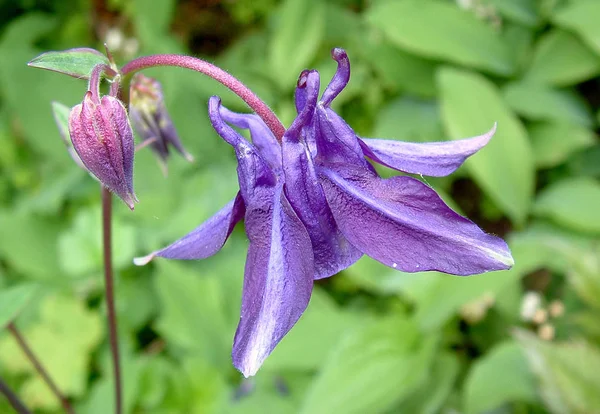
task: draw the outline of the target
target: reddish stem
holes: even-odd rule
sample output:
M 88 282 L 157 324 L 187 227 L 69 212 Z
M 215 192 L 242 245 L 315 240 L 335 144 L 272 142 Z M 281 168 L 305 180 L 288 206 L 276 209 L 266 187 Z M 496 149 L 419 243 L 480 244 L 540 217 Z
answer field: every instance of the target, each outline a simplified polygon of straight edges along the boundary
M 228 88 L 240 97 L 263 120 L 279 141 L 284 134 L 285 129 L 281 122 L 269 107 L 261 100 L 246 86 L 240 81 L 225 71 L 212 64 L 200 59 L 188 56 L 168 54 L 141 57 L 133 60 L 126 64 L 121 70 L 121 75 L 125 76 L 134 72 L 147 68 L 159 66 L 172 66 L 190 69 L 204 74 L 216 80 Z
M 120 362 L 118 339 L 117 320 L 115 308 L 113 275 L 112 264 L 112 238 L 111 234 L 112 206 L 112 195 L 106 187 L 102 186 L 102 216 L 103 238 L 104 268 L 104 272 L 106 299 L 110 345 L 112 357 L 114 375 L 115 405 L 115 414 L 121 414 L 122 410 L 122 392 Z
M 7 328 L 11 333 L 22 350 L 44 381 L 49 387 L 54 395 L 58 398 L 66 413 L 71 414 L 75 414 L 68 400 L 61 392 L 56 384 L 52 379 L 49 374 L 41 363 L 37 358 L 22 335 L 13 322 L 7 324 Z

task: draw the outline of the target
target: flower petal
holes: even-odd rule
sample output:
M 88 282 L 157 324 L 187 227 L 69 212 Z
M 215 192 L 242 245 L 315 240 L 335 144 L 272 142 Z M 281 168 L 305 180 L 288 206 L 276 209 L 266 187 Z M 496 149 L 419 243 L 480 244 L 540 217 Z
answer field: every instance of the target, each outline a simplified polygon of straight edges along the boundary
M 318 179 L 310 152 L 301 135 L 311 121 L 317 103 L 319 88 L 319 82 L 318 71 L 304 72 L 300 78 L 298 89 L 305 89 L 305 104 L 302 111 L 284 135 L 282 139 L 283 157 L 283 168 L 285 180 L 285 191 L 287 198 L 307 230 L 312 244 L 315 271 L 314 278 L 318 279 L 328 277 L 348 267 L 359 259 L 363 254 L 348 242 L 337 227 Z
M 490 131 L 483 135 L 461 140 L 444 142 L 416 143 L 382 139 L 363 139 L 359 141 L 365 155 L 378 163 L 403 172 L 433 176 L 446 176 L 458 169 L 468 157 L 474 154 L 487 144 L 496 131 L 496 124 Z
M 235 225 L 243 218 L 245 211 L 245 206 L 239 192 L 235 199 L 231 201 L 213 216 L 185 236 L 168 246 L 149 255 L 134 259 L 134 263 L 140 266 L 146 264 L 156 257 L 160 257 L 172 259 L 190 260 L 203 259 L 211 256 L 218 252 L 223 246 L 231 233 Z
M 434 270 L 457 275 L 469 275 L 510 268 L 514 262 L 506 243 L 500 238 L 484 233 L 480 228 L 469 220 L 457 214 L 444 204 L 434 190 L 414 178 L 404 176 L 382 179 L 373 174 L 368 174 L 361 168 L 344 167 L 336 169 L 321 168 L 319 172 L 328 202 L 338 226 L 351 243 L 366 254 L 391 267 L 408 272 Z
M 248 203 L 245 221 L 246 230 L 250 243 L 246 263 L 240 320 L 235 336 L 232 355 L 234 366 L 242 372 L 245 377 L 254 375 L 268 356 L 279 342 L 298 320 L 308 305 L 313 285 L 313 258 L 308 234 L 283 193 L 280 184 L 273 188 L 260 187 L 261 194 Z
M 242 114 L 233 112 L 221 105 L 219 112 L 223 120 L 239 128 L 245 129 L 249 129 L 252 139 L 254 144 L 273 169 L 277 170 L 281 170 L 281 147 L 277 140 L 271 131 L 260 117 L 254 114 Z
M 331 56 L 338 64 L 336 72 L 324 92 L 321 99 L 321 103 L 326 106 L 329 106 L 333 100 L 345 87 L 348 83 L 350 78 L 350 63 L 347 55 L 344 49 L 338 48 L 334 48 L 331 52 Z
M 241 194 L 248 206 L 248 201 L 259 186 L 273 187 L 277 181 L 277 177 L 271 167 L 259 151 L 253 144 L 249 142 L 231 127 L 225 123 L 220 112 L 221 101 L 218 97 L 214 96 L 209 99 L 209 117 L 212 124 L 217 133 L 227 142 L 234 147 L 238 163 L 238 178 Z

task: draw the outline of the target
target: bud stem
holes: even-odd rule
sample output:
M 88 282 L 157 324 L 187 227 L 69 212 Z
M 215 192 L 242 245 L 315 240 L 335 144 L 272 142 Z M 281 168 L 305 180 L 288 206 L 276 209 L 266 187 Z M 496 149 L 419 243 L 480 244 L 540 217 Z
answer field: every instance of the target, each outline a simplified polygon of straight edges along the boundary
M 99 104 L 100 102 L 100 83 L 102 74 L 106 74 L 112 78 L 119 74 L 109 66 L 105 64 L 99 64 L 94 67 L 90 75 L 88 86 L 88 90 L 91 91 L 94 103 Z
M 31 414 L 24 404 L 19 398 L 8 386 L 0 377 L 0 393 L 4 394 L 10 404 L 17 413 L 22 414 Z
M 59 400 L 64 410 L 68 414 L 75 414 L 68 400 L 61 392 L 56 384 L 52 379 L 47 371 L 35 355 L 33 351 L 29 346 L 25 339 L 17 328 L 13 321 L 7 325 L 7 328 L 13 336 L 21 349 L 35 368 L 38 373 L 46 383 L 53 393 Z
M 216 80 L 228 88 L 241 98 L 265 123 L 273 133 L 278 140 L 282 139 L 285 129 L 281 122 L 269 107 L 243 83 L 230 74 L 214 65 L 203 60 L 189 56 L 169 54 L 161 54 L 142 57 L 133 60 L 126 64 L 121 70 L 121 75 L 125 76 L 146 68 L 161 66 L 172 66 L 190 69 L 204 74 Z
M 115 309 L 112 261 L 112 239 L 111 235 L 112 209 L 112 194 L 107 188 L 101 185 L 102 197 L 102 215 L 103 237 L 104 270 L 105 288 L 110 344 L 114 375 L 115 405 L 115 414 L 122 414 L 122 392 L 121 379 L 120 360 L 118 342 L 117 317 Z

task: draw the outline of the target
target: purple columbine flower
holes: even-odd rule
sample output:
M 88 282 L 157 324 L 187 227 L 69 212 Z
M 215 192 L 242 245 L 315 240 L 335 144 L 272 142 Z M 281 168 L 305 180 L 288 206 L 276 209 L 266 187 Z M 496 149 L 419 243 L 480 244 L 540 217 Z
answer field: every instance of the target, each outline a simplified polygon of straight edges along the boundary
M 165 107 L 163 93 L 161 85 L 157 80 L 138 73 L 133 76 L 130 87 L 130 98 L 129 113 L 134 127 L 142 139 L 142 144 L 146 142 L 150 142 L 151 147 L 158 156 L 162 170 L 166 174 L 167 169 L 166 164 L 169 154 L 169 146 L 173 146 L 185 159 L 191 162 L 194 158 L 185 150 L 179 138 L 172 121 Z
M 75 151 L 87 169 L 107 188 L 116 194 L 132 209 L 137 201 L 133 188 L 133 170 L 134 148 L 133 133 L 128 118 L 126 109 L 117 98 L 110 96 L 99 97 L 88 90 L 82 103 L 72 108 L 69 118 L 69 132 Z
M 246 376 L 253 376 L 277 344 L 298 320 L 308 305 L 314 279 L 328 277 L 349 266 L 365 254 L 393 268 L 408 272 L 434 270 L 459 275 L 468 275 L 511 268 L 514 260 L 503 239 L 485 233 L 472 222 L 451 210 L 429 186 L 409 176 L 399 176 L 382 180 L 365 157 L 403 172 L 439 176 L 448 175 L 489 141 L 495 129 L 484 135 L 459 141 L 422 144 L 360 138 L 329 106 L 347 84 L 350 74 L 349 60 L 343 50 L 334 48 L 333 56 L 339 68 L 319 101 L 319 75 L 315 70 L 301 73 L 296 92 L 298 115 L 279 143 L 258 116 L 251 114 L 236 114 L 221 106 L 219 98 L 213 96 L 209 102 L 209 115 L 216 132 L 236 150 L 240 190 L 236 197 L 214 216 L 178 241 L 145 257 L 136 259 L 136 264 L 145 264 L 157 256 L 176 259 L 202 259 L 215 254 L 224 244 L 236 223 L 243 218 L 250 243 L 246 264 L 240 321 L 235 336 L 232 356 L 234 365 Z M 253 143 L 247 141 L 229 125 L 250 130 Z

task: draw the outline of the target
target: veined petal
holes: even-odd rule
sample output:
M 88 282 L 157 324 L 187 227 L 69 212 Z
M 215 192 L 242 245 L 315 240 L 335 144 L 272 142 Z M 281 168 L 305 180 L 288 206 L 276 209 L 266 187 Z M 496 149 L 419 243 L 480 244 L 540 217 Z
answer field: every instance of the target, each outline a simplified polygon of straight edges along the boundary
M 373 174 L 366 174 L 364 169 L 343 168 L 336 169 L 322 168 L 319 172 L 324 190 L 335 219 L 342 232 L 352 244 L 369 256 L 391 267 L 408 272 L 434 270 L 457 275 L 469 275 L 510 268 L 514 262 L 507 245 L 502 239 L 485 233 L 471 221 L 457 214 L 444 204 L 435 191 L 418 180 L 404 176 L 382 179 Z
M 249 142 L 231 127 L 225 123 L 220 112 L 221 101 L 218 97 L 214 96 L 209 99 L 209 117 L 212 124 L 217 133 L 227 142 L 234 147 L 238 163 L 238 177 L 241 194 L 247 205 L 252 197 L 252 193 L 256 191 L 256 187 L 273 187 L 277 181 L 277 177 L 271 167 L 258 150 L 253 144 Z
M 279 342 L 298 320 L 308 305 L 313 285 L 313 258 L 308 233 L 290 205 L 282 191 L 281 184 L 273 188 L 262 187 L 259 191 L 265 193 L 248 203 L 245 221 L 246 232 L 250 241 L 246 264 L 240 321 L 235 336 L 232 355 L 234 366 L 242 372 L 245 377 L 254 375 L 268 356 Z
M 403 172 L 433 176 L 446 176 L 453 172 L 461 166 L 467 158 L 477 152 L 487 144 L 496 131 L 496 124 L 490 131 L 483 135 L 455 141 L 423 143 L 415 143 L 382 139 L 372 139 L 364 138 L 359 141 L 365 155 L 378 163 Z
M 157 256 L 165 258 L 187 260 L 203 259 L 211 256 L 218 252 L 223 246 L 231 233 L 235 225 L 244 217 L 245 209 L 244 202 L 239 193 L 235 199 L 231 201 L 213 216 L 185 236 L 168 246 L 149 255 L 133 259 L 136 265 L 145 265 Z
M 326 106 L 330 105 L 332 101 L 345 87 L 348 83 L 350 78 L 350 63 L 347 55 L 344 49 L 338 48 L 334 48 L 331 52 L 331 56 L 338 64 L 336 72 L 324 92 L 321 99 L 321 103 Z
M 254 114 L 242 114 L 231 111 L 222 105 L 219 110 L 223 120 L 239 128 L 250 130 L 251 137 L 254 144 L 263 156 L 272 167 L 277 170 L 281 170 L 281 147 L 277 140 L 271 131 L 260 117 Z
M 353 129 L 336 113 L 331 108 L 324 107 L 320 103 L 317 107 L 314 132 L 317 151 L 316 162 L 326 164 L 330 163 L 335 164 L 350 164 L 364 167 L 369 170 L 373 171 L 372 167 L 366 160 L 358 139 Z
M 306 228 L 310 237 L 314 257 L 315 279 L 328 277 L 348 267 L 361 257 L 362 253 L 352 246 L 341 233 L 334 220 L 319 182 L 309 150 L 302 138 L 301 134 L 313 116 L 317 102 L 319 89 L 319 77 L 316 71 L 304 71 L 300 78 L 298 89 L 304 89 L 306 93 L 303 109 L 299 115 L 284 135 L 282 139 L 283 157 L 283 168 L 285 180 L 285 193 L 290 203 Z

